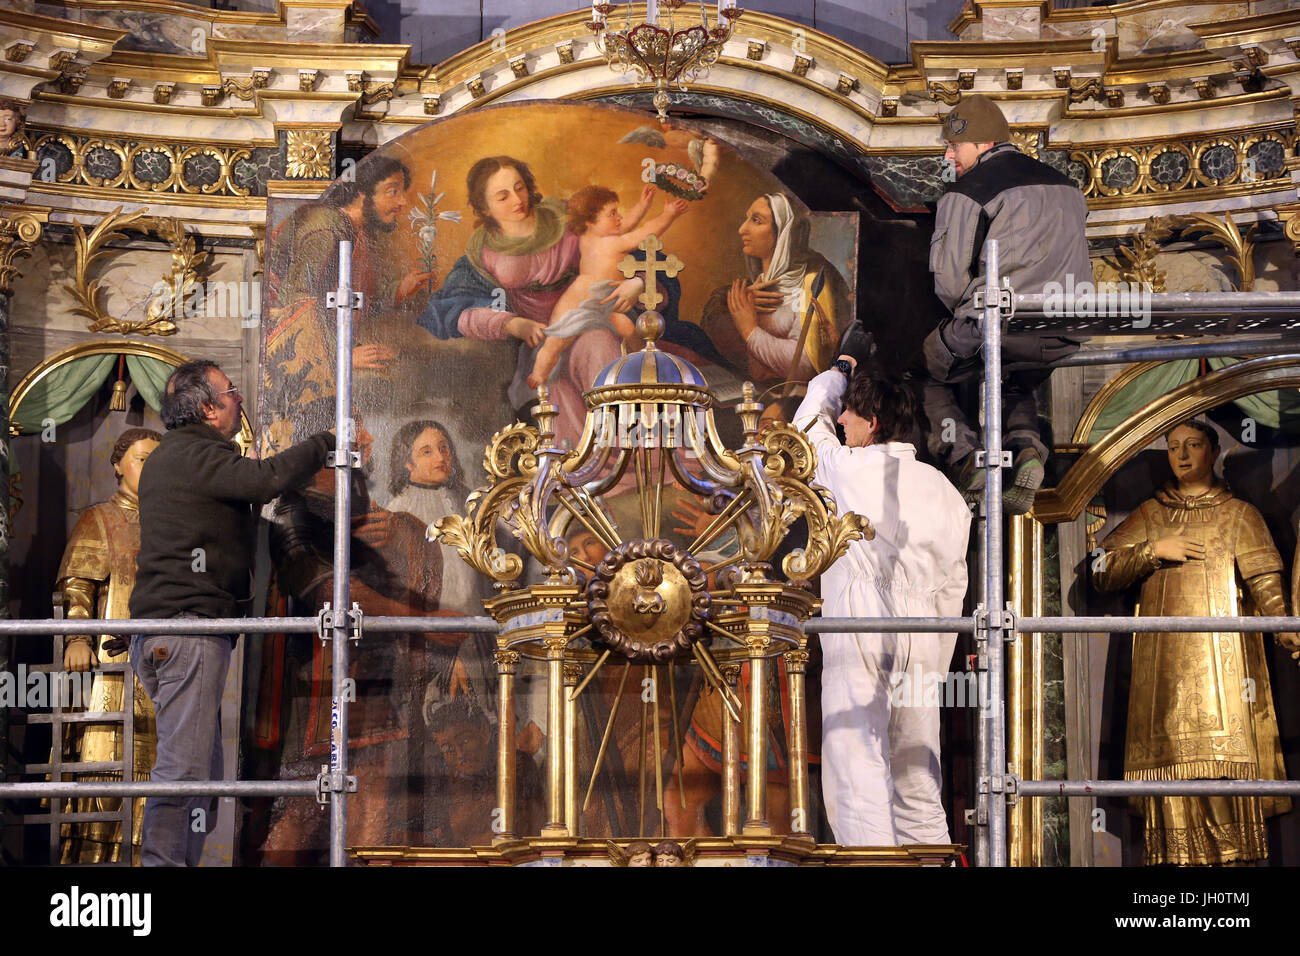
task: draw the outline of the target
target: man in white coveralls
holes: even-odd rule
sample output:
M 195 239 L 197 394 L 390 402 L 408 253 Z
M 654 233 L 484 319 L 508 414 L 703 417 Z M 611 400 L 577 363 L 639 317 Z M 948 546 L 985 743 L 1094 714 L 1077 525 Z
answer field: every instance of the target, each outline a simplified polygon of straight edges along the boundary
M 917 461 L 914 446 L 903 441 L 914 425 L 915 401 L 906 388 L 856 371 L 856 359 L 843 354 L 830 369 L 813 378 L 793 421 L 811 438 L 817 453 L 816 480 L 834 494 L 840 513 L 851 511 L 868 517 L 877 533 L 872 541 L 858 540 L 822 577 L 825 617 L 960 616 L 967 583 L 966 554 L 971 514 L 962 496 L 937 469 Z M 919 633 L 831 634 L 823 638 L 822 708 L 823 712 L 822 777 L 825 806 L 836 840 L 843 845 L 947 844 L 951 840 L 941 797 L 938 695 L 919 691 L 945 681 L 955 645 L 956 634 Z M 847 444 L 840 444 L 833 423 L 842 424 Z M 903 696 L 893 692 L 901 685 L 918 690 Z

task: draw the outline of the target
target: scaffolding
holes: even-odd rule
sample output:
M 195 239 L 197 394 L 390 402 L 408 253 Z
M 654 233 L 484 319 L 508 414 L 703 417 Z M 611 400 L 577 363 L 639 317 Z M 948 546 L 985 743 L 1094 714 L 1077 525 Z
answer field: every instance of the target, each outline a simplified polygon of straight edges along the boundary
M 970 813 L 976 866 L 1007 866 L 1007 811 L 1016 799 L 1113 795 L 1300 795 L 1300 781 L 1244 780 L 1126 781 L 1019 779 L 1007 769 L 1006 646 L 1031 633 L 1118 633 L 1275 632 L 1300 630 L 1300 617 L 1139 617 L 1017 616 L 1005 602 L 1002 470 L 1011 466 L 1011 453 L 1002 448 L 1000 386 L 1004 369 L 1001 357 L 1004 318 L 1015 332 L 1044 335 L 1184 333 L 1222 335 L 1256 330 L 1290 332 L 1300 328 L 1300 293 L 1161 293 L 1144 296 L 1145 324 L 1135 323 L 1130 315 L 1094 315 L 1083 323 L 1074 319 L 1079 303 L 1071 295 L 1052 303 L 1044 295 L 1021 295 L 999 285 L 998 241 L 986 243 L 987 281 L 975 303 L 983 310 L 984 448 L 977 453 L 977 464 L 986 470 L 984 502 L 977 530 L 980 542 L 980 600 L 970 617 L 814 618 L 804 624 L 806 633 L 956 632 L 975 636 L 974 662 L 987 703 L 976 722 L 975 809 Z M 365 617 L 350 599 L 350 474 L 361 466 L 360 453 L 353 447 L 351 370 L 352 313 L 362 307 L 361 294 L 351 290 L 351 242 L 340 242 L 339 288 L 327 296 L 326 306 L 336 310 L 337 334 L 335 411 L 337 447 L 327 464 L 336 469 L 333 598 L 314 617 L 141 620 L 0 620 L 0 636 L 177 634 L 252 635 L 307 633 L 332 642 L 332 705 L 330 761 L 314 779 L 261 781 L 109 782 L 88 781 L 0 782 L 0 800 L 101 795 L 126 798 L 169 795 L 313 797 L 330 807 L 330 866 L 346 866 L 348 793 L 357 792 L 356 778 L 348 774 L 347 741 L 349 698 L 344 689 L 350 642 L 386 632 L 496 633 L 499 627 L 491 617 Z M 1085 365 L 1207 355 L 1272 354 L 1293 345 L 1300 366 L 1300 338 L 1152 346 L 1134 350 L 1085 350 L 1056 365 Z M 29 772 L 69 772 L 83 768 L 54 759 L 50 765 L 30 766 Z M 130 860 L 130 825 L 123 826 L 123 856 Z M 87 716 L 107 721 L 123 715 L 97 713 Z M 52 846 L 58 843 L 57 823 L 52 825 Z

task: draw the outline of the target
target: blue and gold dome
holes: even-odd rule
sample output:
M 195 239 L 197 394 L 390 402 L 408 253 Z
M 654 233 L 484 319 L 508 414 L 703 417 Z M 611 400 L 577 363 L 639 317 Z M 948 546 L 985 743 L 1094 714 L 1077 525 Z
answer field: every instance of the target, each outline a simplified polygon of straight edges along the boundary
M 598 376 L 593 386 L 593 390 L 606 386 L 631 385 L 692 385 L 707 389 L 707 383 L 700 372 L 688 361 L 657 349 L 652 344 L 645 349 L 621 357 L 604 369 Z
M 620 357 L 601 372 L 584 396 L 595 425 L 599 445 L 607 447 L 677 447 L 691 444 L 706 427 L 705 416 L 713 405 L 713 396 L 703 375 L 689 361 L 657 349 L 654 341 L 663 331 L 663 320 L 656 312 L 645 312 L 637 319 L 637 329 L 646 342 L 643 349 Z

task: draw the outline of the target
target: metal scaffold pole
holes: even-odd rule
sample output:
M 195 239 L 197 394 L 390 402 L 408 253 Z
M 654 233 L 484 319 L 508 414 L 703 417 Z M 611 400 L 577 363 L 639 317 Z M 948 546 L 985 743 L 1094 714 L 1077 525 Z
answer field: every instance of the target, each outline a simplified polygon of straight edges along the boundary
M 332 706 L 330 758 L 328 788 L 330 799 L 330 865 L 337 868 L 346 865 L 347 820 L 347 791 L 356 789 L 355 779 L 348 779 L 348 695 L 346 690 L 350 617 L 354 617 L 359 637 L 359 614 L 352 615 L 350 593 L 350 546 L 352 469 L 359 466 L 359 453 L 353 452 L 352 385 L 352 311 L 361 306 L 361 295 L 351 289 L 351 242 L 341 241 L 339 245 L 339 287 L 332 295 L 337 320 L 335 420 L 336 424 L 336 449 L 331 463 L 335 469 L 335 510 L 332 607 L 325 623 L 332 633 Z
M 1005 582 L 1002 543 L 1002 468 L 1011 467 L 1011 453 L 1002 449 L 1002 305 L 1000 294 L 1010 301 L 1010 292 L 998 289 L 997 239 L 989 239 L 984 287 L 984 467 L 988 469 L 984 485 L 984 511 L 987 518 L 984 527 L 984 612 L 976 623 L 983 624 L 975 637 L 983 636 L 988 662 L 988 699 L 979 718 L 984 724 L 984 754 L 976 796 L 988 805 L 988 851 L 982 863 L 986 866 L 1006 866 L 1006 797 L 1008 778 L 1006 759 L 1005 641 L 1016 637 L 1005 603 Z
M 983 323 L 985 444 L 983 465 L 986 469 L 984 548 L 984 606 L 978 618 L 977 642 L 987 663 L 987 699 L 978 719 L 983 726 L 983 745 L 977 764 L 977 805 L 985 804 L 987 815 L 983 838 L 976 843 L 984 845 L 984 854 L 977 853 L 978 864 L 997 867 L 1007 865 L 1005 794 L 1006 754 L 1004 680 L 1003 672 L 1005 619 L 1004 600 L 1003 551 L 1002 468 L 1010 465 L 1010 453 L 1002 451 L 1001 341 L 998 242 L 990 239 L 987 244 Z

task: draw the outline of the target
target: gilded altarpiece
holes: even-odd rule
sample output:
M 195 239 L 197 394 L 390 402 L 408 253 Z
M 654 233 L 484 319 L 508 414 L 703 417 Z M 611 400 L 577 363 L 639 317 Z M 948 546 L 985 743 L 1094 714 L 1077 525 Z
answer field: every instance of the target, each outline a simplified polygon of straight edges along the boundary
M 854 213 L 810 213 L 791 188 L 714 134 L 681 121 L 663 129 L 643 112 L 602 106 L 551 102 L 487 107 L 415 130 L 365 158 L 315 201 L 270 204 L 263 317 L 262 450 L 265 454 L 333 422 L 333 317 L 323 298 L 337 286 L 337 243 L 351 241 L 353 286 L 366 297 L 356 321 L 353 363 L 357 437 L 365 468 L 353 489 L 353 596 L 369 614 L 479 615 L 492 590 L 448 547 L 425 540 L 428 523 L 463 509 L 470 489 L 482 483 L 481 451 L 497 429 L 528 416 L 539 381 L 549 387 L 559 441 L 574 443 L 586 415 L 581 393 L 628 347 L 619 317 L 636 318 L 649 254 L 657 259 L 655 288 L 666 327 L 659 346 L 698 365 L 722 406 L 718 428 L 736 445 L 740 424 L 729 410 L 750 380 L 773 413 L 790 414 L 807 378 L 828 366 L 839 337 L 854 317 L 858 226 Z M 497 737 L 512 734 L 519 768 L 518 832 L 537 833 L 548 718 L 540 668 L 523 660 L 516 675 L 516 726 L 500 729 L 494 708 L 497 677 L 490 635 L 368 636 L 354 654 L 358 699 L 350 724 L 352 759 L 365 793 L 350 802 L 350 844 L 467 846 L 491 843 Z M 314 638 L 282 636 L 250 649 L 245 692 L 244 777 L 313 775 L 328 754 L 328 657 Z M 273 516 L 271 613 L 302 612 L 328 599 L 333 476 L 327 473 L 300 494 L 283 497 Z M 619 712 L 583 821 L 584 836 L 653 836 L 662 826 L 652 786 L 647 809 L 636 782 L 656 758 L 647 752 L 636 706 Z M 249 815 L 241 845 L 246 863 L 314 860 L 326 841 L 316 808 L 280 801 Z M 601 292 L 558 307 L 583 267 L 578 235 L 590 227 L 609 237 L 656 235 L 662 251 L 632 248 Z M 680 735 L 692 766 L 716 767 L 720 707 L 683 668 L 671 689 L 682 710 Z M 681 788 L 672 777 L 676 761 L 665 729 L 667 830 L 681 836 L 716 832 L 717 777 Z M 577 760 L 589 774 L 620 675 L 608 668 L 583 696 Z M 663 505 L 666 537 L 687 545 L 710 517 L 668 494 Z M 775 309 L 754 315 L 740 290 L 760 277 L 781 295 Z M 619 521 L 636 514 L 635 493 L 620 485 L 604 497 Z M 568 329 L 553 368 L 538 354 L 545 328 Z M 768 779 L 784 780 L 786 756 L 774 725 Z M 568 541 L 574 552 L 598 563 L 601 542 L 575 532 Z M 772 714 L 788 712 L 781 681 L 772 680 Z M 742 335 L 747 314 L 758 320 L 756 333 Z

